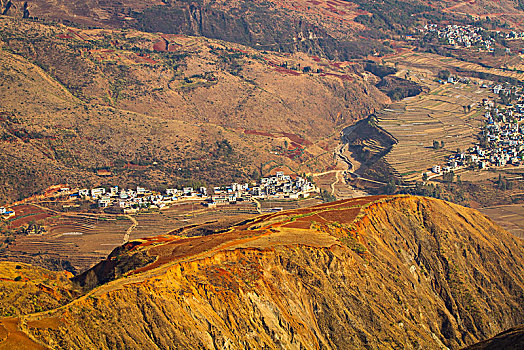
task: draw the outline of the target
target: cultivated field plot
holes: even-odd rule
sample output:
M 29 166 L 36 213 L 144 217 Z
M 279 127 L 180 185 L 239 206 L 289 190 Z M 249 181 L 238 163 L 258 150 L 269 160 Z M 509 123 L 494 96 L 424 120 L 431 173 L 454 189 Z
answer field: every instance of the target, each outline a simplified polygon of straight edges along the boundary
M 10 260 L 14 259 L 30 263 L 39 258 L 54 259 L 58 261 L 69 261 L 75 269 L 80 270 L 86 269 L 105 257 L 116 247 L 122 243 L 126 231 L 131 227 L 132 223 L 128 218 L 105 215 L 55 213 L 55 215 L 35 221 L 46 228 L 47 232 L 42 235 L 29 235 L 25 236 L 17 235 L 15 240 L 4 253 L 4 257 Z
M 25 225 L 29 223 L 34 222 L 45 219 L 54 215 L 54 212 L 45 208 L 39 206 L 28 204 L 23 204 L 12 207 L 16 214 L 15 216 L 7 220 L 9 228 L 14 229 Z
M 464 150 L 477 142 L 477 136 L 481 130 L 484 111 L 483 107 L 473 107 L 470 112 L 464 113 L 463 106 L 472 105 L 492 95 L 488 90 L 472 84 L 456 84 L 432 85 L 429 93 L 406 99 L 391 106 L 377 113 L 379 125 L 398 140 L 398 144 L 394 145 L 390 153 L 386 156 L 386 160 L 407 180 L 419 179 L 422 173 L 437 164 L 444 165 L 448 157 L 458 149 Z M 433 141 L 444 142 L 444 148 L 437 150 L 433 148 Z
M 508 205 L 485 208 L 478 209 L 483 213 L 487 215 L 496 222 L 510 232 L 519 238 L 524 239 L 524 204 L 516 204 L 514 205 Z
M 51 265 L 61 266 L 61 262 L 67 261 L 78 271 L 82 271 L 92 266 L 106 257 L 115 248 L 123 244 L 124 240 L 130 240 L 171 233 L 178 235 L 191 235 L 206 234 L 214 230 L 222 228 L 258 215 L 255 204 L 251 202 L 242 202 L 232 205 L 227 204 L 216 208 L 205 208 L 198 202 L 186 202 L 177 204 L 166 210 L 151 210 L 132 215 L 91 214 L 87 213 L 65 213 L 55 211 L 31 204 L 15 207 L 17 214 L 10 222 L 10 228 L 17 228 L 32 222 L 39 224 L 45 228 L 46 233 L 41 235 L 16 235 L 14 240 L 2 254 L 2 258 L 7 260 L 20 261 L 33 264 L 41 260 L 52 261 Z M 199 225 L 203 225 L 201 230 L 194 227 Z
M 182 233 L 181 228 L 205 224 L 215 224 L 221 222 L 241 221 L 254 216 L 258 215 L 254 202 L 239 202 L 236 204 L 227 204 L 219 206 L 215 208 L 207 208 L 203 206 L 198 202 L 177 204 L 166 210 L 140 213 L 134 216 L 138 224 L 131 232 L 129 240 L 169 233 L 173 233 L 179 235 Z
M 281 208 L 284 210 L 296 209 L 313 206 L 322 203 L 322 201 L 316 198 L 307 198 L 309 199 L 291 200 L 279 200 L 273 199 L 260 201 L 262 212 L 270 212 L 272 209 Z
M 458 60 L 450 57 L 446 57 L 428 53 L 419 53 L 409 52 L 404 54 L 387 59 L 388 62 L 394 63 L 402 66 L 406 66 L 415 69 L 425 69 L 432 68 L 438 70 L 446 69 L 453 70 L 472 71 L 492 74 L 500 76 L 509 77 L 523 81 L 524 79 L 524 74 L 508 69 L 488 68 L 474 63 Z

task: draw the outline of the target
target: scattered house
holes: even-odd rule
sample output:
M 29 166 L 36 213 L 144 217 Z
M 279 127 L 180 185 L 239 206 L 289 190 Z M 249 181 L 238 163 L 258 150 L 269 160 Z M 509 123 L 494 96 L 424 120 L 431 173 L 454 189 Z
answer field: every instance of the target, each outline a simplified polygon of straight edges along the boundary
M 434 165 L 432 168 L 432 172 L 436 174 L 439 174 L 441 171 L 441 166 L 439 165 Z
M 106 193 L 106 189 L 101 187 L 99 188 L 95 188 L 91 189 L 91 197 L 94 199 L 96 199 L 100 197 Z
M 4 207 L 0 207 L 0 215 L 2 215 L 6 213 L 7 211 L 8 210 Z

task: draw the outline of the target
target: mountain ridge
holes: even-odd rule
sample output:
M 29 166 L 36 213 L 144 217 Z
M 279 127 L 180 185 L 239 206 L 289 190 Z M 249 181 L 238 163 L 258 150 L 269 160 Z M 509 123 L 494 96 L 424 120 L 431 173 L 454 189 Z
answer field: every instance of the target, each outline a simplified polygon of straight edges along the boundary
M 462 348 L 522 322 L 524 282 L 520 274 L 524 269 L 523 243 L 474 210 L 438 200 L 411 196 L 386 196 L 335 202 L 310 208 L 266 215 L 211 237 L 212 245 L 207 245 L 205 237 L 186 239 L 164 236 L 136 241 L 128 252 L 146 252 L 160 264 L 148 263 L 94 289 L 86 295 L 57 310 L 22 318 L 22 329 L 37 341 L 56 347 L 112 348 L 119 344 L 128 348 L 157 348 L 188 347 L 210 349 L 225 346 L 233 348 L 293 347 L 360 348 Z M 45 327 L 48 319 L 61 319 L 59 326 Z M 40 327 L 27 326 L 37 320 Z

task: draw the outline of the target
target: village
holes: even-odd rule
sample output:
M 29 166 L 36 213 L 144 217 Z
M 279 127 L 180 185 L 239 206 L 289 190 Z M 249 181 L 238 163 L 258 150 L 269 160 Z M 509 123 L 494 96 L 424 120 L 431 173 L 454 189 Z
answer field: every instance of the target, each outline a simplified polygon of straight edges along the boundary
M 235 183 L 220 187 L 213 187 L 211 191 L 206 187 L 192 188 L 194 187 L 168 188 L 162 193 L 138 186 L 134 189 L 122 189 L 117 186 L 77 189 L 73 189 L 67 186 L 63 186 L 58 189 L 56 196 L 72 201 L 79 200 L 90 201 L 99 208 L 108 208 L 115 212 L 122 212 L 126 214 L 135 213 L 141 210 L 157 208 L 162 209 L 167 208 L 173 203 L 184 200 L 197 201 L 209 208 L 227 204 L 234 204 L 240 201 L 255 201 L 259 199 L 284 199 L 294 200 L 308 197 L 313 193 L 318 192 L 316 186 L 306 179 L 296 175 L 287 175 L 279 171 L 273 176 L 261 178 L 259 182 L 245 183 L 241 184 Z M 17 214 L 12 210 L 2 207 L 0 213 L 5 220 Z
M 431 168 L 432 173 L 439 175 L 453 171 L 460 168 L 469 167 L 481 170 L 491 168 L 509 166 L 520 166 L 524 158 L 524 94 L 522 90 L 512 86 L 496 84 L 492 86 L 493 93 L 499 96 L 501 104 L 497 105 L 493 100 L 484 99 L 478 104 L 480 108 L 484 108 L 484 125 L 479 136 L 480 142 L 464 152 L 458 152 L 448 158 L 448 162 L 446 166 L 436 165 Z
M 439 26 L 435 24 L 428 24 L 419 30 L 425 35 L 435 35 L 445 44 L 455 46 L 456 48 L 461 47 L 469 48 L 472 47 L 491 52 L 495 50 L 496 39 L 506 39 L 504 40 L 520 39 L 524 39 L 524 33 L 512 31 L 506 33 L 499 31 L 488 31 L 483 28 L 469 25 L 453 25 Z M 506 52 L 510 52 L 510 48 L 506 48 Z

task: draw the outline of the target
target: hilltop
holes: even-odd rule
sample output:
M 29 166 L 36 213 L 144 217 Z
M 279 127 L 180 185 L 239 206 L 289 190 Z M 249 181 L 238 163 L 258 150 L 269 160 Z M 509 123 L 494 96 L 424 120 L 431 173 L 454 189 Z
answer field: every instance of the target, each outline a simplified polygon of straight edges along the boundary
M 108 259 L 73 280 L 88 293 L 57 310 L 1 321 L 6 328 L 16 325 L 36 342 L 58 348 L 110 349 L 119 344 L 127 348 L 150 348 L 189 347 L 206 349 L 227 346 L 231 348 L 290 348 L 303 346 L 307 348 L 460 348 L 484 339 L 523 322 L 524 263 L 523 244 L 477 211 L 439 200 L 413 196 L 384 196 L 354 199 L 265 215 L 235 225 L 221 233 L 187 238 L 166 235 L 132 241 L 114 251 Z

